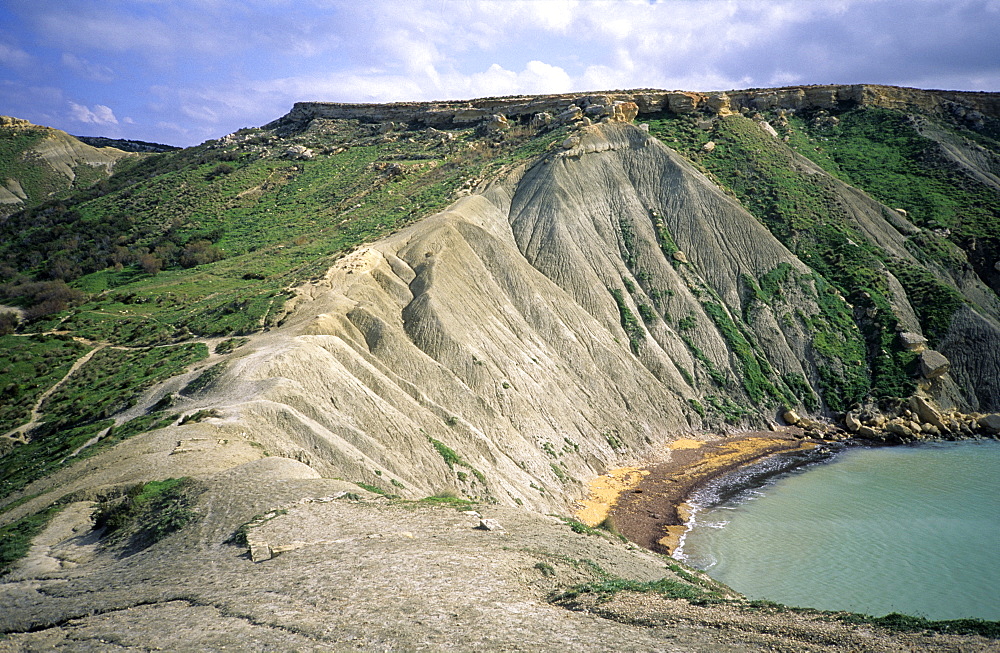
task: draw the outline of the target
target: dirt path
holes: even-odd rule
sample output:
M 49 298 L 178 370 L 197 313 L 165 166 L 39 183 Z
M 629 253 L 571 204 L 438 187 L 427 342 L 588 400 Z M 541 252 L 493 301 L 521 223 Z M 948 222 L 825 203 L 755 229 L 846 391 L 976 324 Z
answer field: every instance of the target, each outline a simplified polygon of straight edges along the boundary
M 64 376 L 39 396 L 31 411 L 29 421 L 4 434 L 6 438 L 19 440 L 18 434 L 25 435 L 41 423 L 42 413 L 41 408 L 44 402 L 70 378 L 78 369 L 91 360 L 96 353 L 110 344 L 108 343 L 99 343 L 91 350 L 76 360 Z

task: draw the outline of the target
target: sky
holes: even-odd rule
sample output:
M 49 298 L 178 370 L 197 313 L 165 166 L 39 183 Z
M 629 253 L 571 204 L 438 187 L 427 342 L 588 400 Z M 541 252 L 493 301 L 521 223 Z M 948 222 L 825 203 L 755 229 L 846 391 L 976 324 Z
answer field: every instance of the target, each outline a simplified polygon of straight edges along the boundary
M 288 112 L 296 101 L 369 102 L 452 100 L 491 96 L 644 88 L 703 91 L 820 83 L 868 83 L 944 89 L 1000 91 L 1000 0 L 352 0 L 0 0 L 0 112 L 81 135 L 132 139 L 187 146 L 273 120 Z

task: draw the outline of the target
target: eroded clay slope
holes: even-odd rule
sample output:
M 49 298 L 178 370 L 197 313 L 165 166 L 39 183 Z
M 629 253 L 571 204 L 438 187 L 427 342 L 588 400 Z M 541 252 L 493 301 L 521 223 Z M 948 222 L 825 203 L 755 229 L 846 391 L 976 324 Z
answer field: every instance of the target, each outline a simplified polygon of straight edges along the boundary
M 215 427 L 259 444 L 267 452 L 304 461 L 324 475 L 362 481 L 404 495 L 421 496 L 445 490 L 548 510 L 561 509 L 580 495 L 581 483 L 625 459 L 638 457 L 687 431 L 722 425 L 730 410 L 731 423 L 762 424 L 807 393 L 815 397 L 816 361 L 807 329 L 801 321 L 779 321 L 774 307 L 761 305 L 746 293 L 744 278 L 759 278 L 784 265 L 792 272 L 783 283 L 783 300 L 805 315 L 819 315 L 809 270 L 760 224 L 673 151 L 632 125 L 600 125 L 584 130 L 580 142 L 406 230 L 345 257 L 320 282 L 301 288 L 292 317 L 262 348 L 230 365 L 201 401 L 223 411 Z M 736 354 L 721 324 L 731 324 L 748 351 Z M 787 379 L 802 380 L 794 392 Z M 752 366 L 755 386 L 745 380 Z

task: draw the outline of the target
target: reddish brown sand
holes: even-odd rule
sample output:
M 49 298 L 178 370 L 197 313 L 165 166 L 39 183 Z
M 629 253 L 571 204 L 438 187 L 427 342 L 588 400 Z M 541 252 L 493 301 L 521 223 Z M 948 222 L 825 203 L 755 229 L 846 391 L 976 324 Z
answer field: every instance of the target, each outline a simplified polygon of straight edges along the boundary
M 630 483 L 609 484 L 603 477 L 592 484 L 592 495 L 578 515 L 593 526 L 609 516 L 617 530 L 630 540 L 648 549 L 669 554 L 678 546 L 690 515 L 686 502 L 693 492 L 721 476 L 778 453 L 812 448 L 817 445 L 816 441 L 801 439 L 798 428 L 784 431 L 753 432 L 714 440 L 679 440 L 671 444 L 669 460 L 641 468 L 628 468 L 624 478 L 634 481 Z M 606 475 L 608 479 L 623 478 L 616 470 Z M 604 513 L 594 509 L 594 503 L 604 504 Z

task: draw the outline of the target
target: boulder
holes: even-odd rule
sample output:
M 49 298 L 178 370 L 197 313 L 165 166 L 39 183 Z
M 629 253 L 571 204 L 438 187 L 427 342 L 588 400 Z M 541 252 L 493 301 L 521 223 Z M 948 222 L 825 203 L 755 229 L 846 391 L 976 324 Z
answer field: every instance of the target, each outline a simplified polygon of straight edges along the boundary
M 977 423 L 980 428 L 990 434 L 1000 434 L 1000 414 L 989 414 L 981 417 L 977 420 Z
M 801 417 L 793 410 L 789 409 L 784 412 L 782 416 L 785 422 L 791 425 L 798 425 L 801 421 Z
M 862 426 L 858 429 L 857 434 L 858 436 L 867 439 L 885 439 L 879 432 L 872 428 L 868 426 Z
M 926 350 L 921 353 L 920 358 L 920 369 L 923 376 L 928 379 L 935 379 L 941 377 L 949 371 L 950 367 L 950 362 L 944 355 L 937 351 L 933 350 Z
M 702 149 L 706 152 L 713 152 L 716 147 L 716 143 L 713 141 L 708 141 L 703 145 Z
M 255 540 L 251 540 L 248 542 L 249 548 L 250 559 L 255 563 L 270 560 L 273 556 L 271 547 L 265 542 Z
M 861 422 L 860 422 L 853 412 L 849 412 L 845 415 L 844 422 L 845 426 L 848 431 L 852 433 L 857 433 L 862 426 Z
M 914 437 L 913 431 L 907 426 L 898 422 L 891 422 L 886 425 L 885 430 L 898 436 L 904 439 L 910 439 Z
M 556 116 L 556 121 L 562 124 L 574 122 L 581 119 L 583 116 L 583 111 L 577 105 L 573 104 L 568 107 Z
M 912 332 L 901 332 L 899 336 L 900 341 L 904 348 L 910 351 L 923 351 L 926 347 L 927 340 L 920 334 Z
M 672 256 L 675 260 L 681 263 L 690 263 L 686 255 L 683 251 L 677 250 L 679 251 L 674 252 Z
M 709 96 L 706 100 L 706 104 L 710 111 L 720 116 L 726 116 L 734 113 L 731 108 L 729 96 L 725 93 L 717 93 Z
M 494 134 L 504 131 L 510 128 L 509 120 L 502 114 L 494 114 L 485 122 L 487 133 Z
M 779 135 L 772 125 L 766 121 L 760 121 L 758 124 L 764 132 L 777 139 Z
M 548 112 L 536 113 L 531 119 L 530 126 L 535 129 L 541 129 L 547 127 L 553 122 L 554 118 L 552 114 Z
M 609 118 L 609 122 L 632 122 L 637 116 L 639 111 L 637 103 L 626 101 L 615 102 L 612 106 Z
M 910 408 L 919 419 L 919 421 L 926 424 L 930 424 L 938 428 L 944 428 L 944 422 L 941 415 L 925 398 L 915 395 L 910 398 L 909 402 Z
M 301 145 L 292 145 L 285 150 L 284 155 L 287 158 L 295 160 L 308 160 L 314 158 L 315 155 L 313 151 Z
M 561 147 L 567 150 L 572 149 L 580 145 L 581 140 L 579 136 L 568 136 L 562 143 Z
M 478 527 L 480 530 L 495 531 L 502 531 L 504 530 L 500 523 L 495 519 L 481 519 Z

